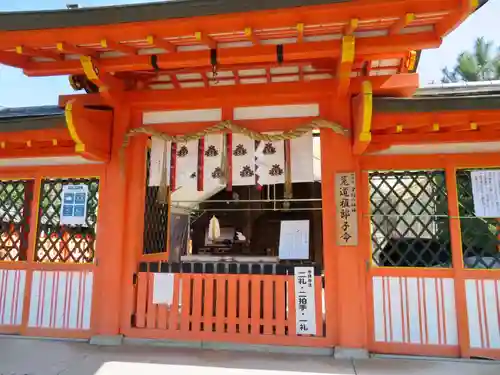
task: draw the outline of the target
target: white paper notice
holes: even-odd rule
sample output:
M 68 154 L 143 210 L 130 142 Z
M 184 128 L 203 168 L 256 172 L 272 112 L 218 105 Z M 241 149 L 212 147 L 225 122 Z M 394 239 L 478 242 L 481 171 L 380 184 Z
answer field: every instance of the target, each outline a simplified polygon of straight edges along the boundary
M 315 298 L 315 292 L 314 267 L 294 267 L 295 294 L 296 320 L 296 331 L 298 335 L 316 335 L 316 321 Z
M 475 214 L 477 217 L 492 218 L 500 218 L 500 170 L 479 170 L 477 171 L 472 171 L 471 174 L 473 198 Z
M 174 283 L 174 279 L 175 275 L 171 273 L 154 273 L 153 294 L 153 304 L 164 304 L 171 305 L 173 301 Z
M 305 260 L 309 259 L 309 220 L 297 220 L 281 221 L 279 248 L 279 259 L 284 260 Z
M 84 184 L 78 185 L 64 185 L 62 189 L 62 202 L 60 210 L 60 225 L 86 225 L 87 208 L 89 192 L 88 190 L 88 186 Z

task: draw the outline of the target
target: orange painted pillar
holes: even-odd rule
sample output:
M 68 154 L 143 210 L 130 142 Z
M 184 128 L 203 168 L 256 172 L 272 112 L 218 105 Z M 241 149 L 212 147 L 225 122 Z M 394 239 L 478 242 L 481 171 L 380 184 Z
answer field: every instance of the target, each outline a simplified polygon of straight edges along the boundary
M 333 338 L 338 356 L 356 356 L 363 355 L 367 349 L 366 278 L 366 263 L 367 245 L 370 234 L 362 231 L 360 212 L 360 192 L 359 185 L 361 178 L 358 159 L 352 155 L 352 137 L 335 134 L 330 130 L 321 130 L 322 195 L 323 199 L 323 255 L 325 272 L 327 321 L 327 336 Z M 335 198 L 335 173 L 355 172 L 357 186 L 358 246 L 352 247 L 339 246 L 337 241 L 340 235 L 337 231 L 337 214 Z M 341 99 L 334 96 L 331 102 L 331 106 L 327 111 L 330 120 L 335 121 L 346 128 L 350 127 L 351 119 L 349 98 Z M 363 349 L 351 351 L 342 349 Z
M 95 314 L 92 343 L 101 344 L 121 344 L 120 331 L 120 324 L 121 292 L 123 285 L 121 277 L 123 256 L 123 246 L 125 233 L 126 179 L 126 159 L 121 155 L 124 135 L 130 124 L 130 107 L 120 106 L 114 108 L 114 114 L 111 158 L 106 168 L 104 179 L 100 188 L 99 198 L 100 202 L 97 229 L 96 255 L 97 263 L 94 284 L 94 304 L 93 314 Z
M 148 137 L 144 135 L 141 135 L 131 138 L 127 151 L 127 186 L 126 199 L 127 203 L 126 207 L 125 236 L 125 241 L 123 253 L 122 291 L 121 314 L 121 327 L 125 334 L 127 329 L 131 329 L 131 318 L 134 311 L 134 291 L 133 278 L 138 268 L 138 260 L 142 253 L 143 245 L 144 222 L 146 191 L 146 154 Z M 138 122 L 134 120 L 134 125 Z

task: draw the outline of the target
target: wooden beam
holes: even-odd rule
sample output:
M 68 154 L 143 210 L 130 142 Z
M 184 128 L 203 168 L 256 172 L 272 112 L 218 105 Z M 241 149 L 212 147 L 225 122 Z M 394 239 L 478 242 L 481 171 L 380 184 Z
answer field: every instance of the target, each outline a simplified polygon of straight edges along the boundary
M 345 28 L 344 33 L 344 35 L 353 35 L 358 26 L 359 22 L 359 19 L 355 18 L 351 19 Z
M 170 42 L 163 39 L 157 37 L 153 35 L 149 35 L 147 38 L 147 41 L 150 46 L 154 46 L 158 48 L 161 48 L 171 53 L 175 53 L 176 51 L 176 46 L 171 43 Z
M 338 95 L 341 97 L 347 95 L 349 88 L 351 78 L 351 74 L 355 55 L 355 37 L 350 35 L 342 38 L 341 56 L 338 64 L 337 73 L 337 78 L 339 82 L 338 87 Z
M 393 35 L 398 34 L 406 27 L 412 23 L 415 19 L 415 14 L 413 13 L 408 13 L 402 18 L 401 18 L 392 25 L 389 29 L 389 35 Z
M 459 25 L 472 13 L 478 8 L 479 4 L 479 0 L 461 0 L 461 5 L 459 9 L 454 11 L 447 17 L 435 26 L 435 30 L 438 35 L 445 36 L 455 29 Z
M 82 45 L 100 40 L 104 37 L 114 40 L 141 40 L 146 35 L 178 36 L 191 35 L 198 30 L 203 30 L 212 34 L 241 30 L 245 25 L 251 25 L 255 30 L 292 27 L 299 21 L 314 25 L 342 23 L 355 16 L 360 19 L 393 18 L 400 17 L 410 10 L 416 14 L 449 12 L 457 8 L 457 0 L 425 0 L 361 0 L 351 1 L 335 2 L 323 5 L 284 8 L 278 11 L 271 9 L 266 11 L 248 12 L 243 18 L 241 13 L 209 15 L 201 17 L 164 19 L 165 20 L 126 23 L 111 23 L 99 26 L 89 25 L 89 26 L 48 29 L 43 32 L 36 30 L 27 30 L 2 32 L 0 36 L 0 50 L 7 50 L 29 42 L 30 46 L 34 47 L 55 45 L 63 34 L 65 40 L 75 45 Z
M 21 68 L 25 68 L 29 66 L 30 61 L 30 57 L 24 55 L 20 55 L 16 53 L 10 52 L 0 51 L 0 63 L 1 63 L 5 65 L 17 67 Z
M 403 52 L 413 49 L 424 49 L 438 47 L 442 41 L 433 31 L 416 35 L 408 35 L 404 34 L 388 37 L 361 38 L 356 41 L 356 55 L 361 58 L 370 55 L 386 56 L 387 58 L 396 56 L 400 57 Z M 245 48 L 226 48 L 218 50 L 218 61 L 221 68 L 239 65 L 276 63 L 276 46 L 270 45 L 259 45 Z M 295 62 L 312 61 L 316 59 L 328 59 L 340 57 L 341 40 L 318 42 L 286 45 L 286 59 L 288 63 Z M 158 66 L 162 69 L 194 69 L 204 67 L 210 67 L 210 51 L 189 51 L 158 55 Z M 82 74 L 82 68 L 78 61 L 69 60 L 62 62 L 30 63 L 28 68 L 24 69 L 26 74 L 32 76 Z M 140 55 L 104 59 L 99 62 L 106 71 L 111 72 L 146 70 L 152 70 L 150 56 Z
M 118 100 L 125 89 L 125 86 L 123 82 L 107 72 L 101 67 L 97 61 L 88 56 L 81 56 L 80 59 L 84 72 L 88 79 L 98 86 L 100 94 L 108 100 L 112 105 Z
M 137 109 L 193 109 L 208 108 L 226 103 L 237 106 L 253 105 L 288 104 L 322 101 L 335 94 L 335 90 L 337 83 L 335 79 L 307 82 L 294 82 L 266 84 L 240 85 L 211 87 L 210 89 L 200 88 L 194 88 L 178 90 L 133 90 L 124 92 L 123 100 L 129 103 Z M 418 86 L 418 74 L 401 74 L 394 76 L 383 76 L 359 77 L 351 79 L 351 93 L 356 94 L 362 92 L 362 83 L 367 80 L 371 82 L 374 95 L 387 95 L 397 97 L 411 95 L 411 91 L 415 91 Z M 59 105 L 63 106 L 70 100 L 77 98 L 84 100 L 86 105 L 99 106 L 107 104 L 98 94 L 88 94 L 86 95 L 64 95 L 59 98 Z
M 120 52 L 129 55 L 137 55 L 137 51 L 138 52 L 136 48 L 119 43 L 106 39 L 102 39 L 100 43 L 101 47 Z
M 254 33 L 253 29 L 251 27 L 247 27 L 244 31 L 245 37 L 250 40 L 253 44 L 254 45 L 259 45 L 261 42 Z
M 75 143 L 75 152 L 90 160 L 104 161 L 108 161 L 110 157 L 111 151 L 110 147 L 113 121 L 113 112 L 110 110 L 101 110 L 86 108 L 84 102 L 83 98 L 77 98 L 69 101 L 65 107 L 65 117 L 67 129 L 72 139 Z
M 353 137 L 353 153 L 356 155 L 361 155 L 366 152 L 372 138 L 371 130 L 372 126 L 373 102 L 373 92 L 371 82 L 367 80 L 363 82 L 362 87 L 363 91 L 352 100 L 353 120 L 353 128 L 354 132 Z
M 98 57 L 98 51 L 83 47 L 78 47 L 74 45 L 70 44 L 66 42 L 58 42 L 56 46 L 57 46 L 57 50 L 61 53 L 69 53 L 73 54 L 89 56 L 94 57 Z
M 214 40 L 204 33 L 199 31 L 195 33 L 195 39 L 198 43 L 203 44 L 207 46 L 211 49 L 213 49 L 217 48 L 217 44 Z
M 24 55 L 32 57 L 41 57 L 50 59 L 58 61 L 62 61 L 64 57 L 60 54 L 56 52 L 49 50 L 36 49 L 26 46 L 17 46 L 16 49 L 16 53 L 20 55 Z
M 297 35 L 297 43 L 303 43 L 304 41 L 304 23 L 299 23 L 296 25 Z

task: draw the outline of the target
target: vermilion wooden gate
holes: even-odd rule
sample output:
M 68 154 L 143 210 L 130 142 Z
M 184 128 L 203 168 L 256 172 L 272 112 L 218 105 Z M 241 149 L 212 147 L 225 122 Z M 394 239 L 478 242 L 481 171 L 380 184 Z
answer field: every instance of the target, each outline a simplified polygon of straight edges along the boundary
M 298 336 L 296 330 L 296 315 L 294 281 L 294 275 L 174 273 L 173 299 L 171 305 L 153 304 L 154 273 L 143 269 L 137 275 L 136 300 L 131 328 L 125 331 L 128 336 L 146 338 L 233 342 L 237 343 L 290 345 L 328 347 L 328 342 L 325 336 L 325 315 L 322 276 L 315 276 L 315 290 L 316 334 L 308 336 Z M 151 263 L 149 268 L 159 272 L 158 264 Z
M 102 173 L 102 168 L 98 166 L 79 166 L 77 176 L 73 168 L 61 167 L 22 169 L 0 172 L 0 219 L 2 229 L 0 263 L 0 333 L 21 334 L 33 336 L 69 337 L 87 338 L 92 335 L 92 317 L 95 262 L 97 214 L 98 208 L 99 177 Z M 86 184 L 89 189 L 89 198 L 87 207 L 86 226 L 74 227 L 61 225 L 59 214 L 62 196 L 62 186 L 68 184 Z
M 366 254 L 369 264 L 368 291 L 370 351 L 379 353 L 452 356 L 456 357 L 483 356 L 500 358 L 500 255 L 498 249 L 498 219 L 484 219 L 475 217 L 472 200 L 471 170 L 498 167 L 500 163 L 497 155 L 450 155 L 437 158 L 430 156 L 415 156 L 392 159 L 373 157 L 362 161 L 363 230 L 366 236 L 370 232 L 372 245 Z

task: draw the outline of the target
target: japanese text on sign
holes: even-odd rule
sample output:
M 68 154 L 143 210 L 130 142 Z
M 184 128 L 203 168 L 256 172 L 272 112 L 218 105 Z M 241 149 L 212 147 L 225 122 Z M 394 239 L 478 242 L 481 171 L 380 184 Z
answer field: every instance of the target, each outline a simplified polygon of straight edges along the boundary
M 335 186 L 336 192 L 337 226 L 337 244 L 341 246 L 357 246 L 358 242 L 358 234 L 356 190 L 356 186 L 355 173 L 338 173 L 336 176 Z
M 60 223 L 63 225 L 86 225 L 87 207 L 89 191 L 88 190 L 88 186 L 84 184 L 78 185 L 64 185 L 62 191 L 62 200 L 60 212 Z
M 298 335 L 316 335 L 316 315 L 314 273 L 314 267 L 294 267 L 295 294 L 296 320 L 296 331 Z
M 475 215 L 478 217 L 493 218 L 500 218 L 500 170 L 479 170 L 477 171 L 472 171 L 471 174 L 473 198 Z

